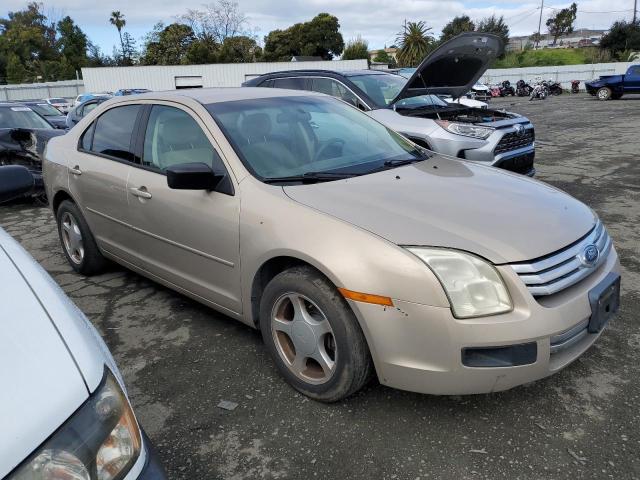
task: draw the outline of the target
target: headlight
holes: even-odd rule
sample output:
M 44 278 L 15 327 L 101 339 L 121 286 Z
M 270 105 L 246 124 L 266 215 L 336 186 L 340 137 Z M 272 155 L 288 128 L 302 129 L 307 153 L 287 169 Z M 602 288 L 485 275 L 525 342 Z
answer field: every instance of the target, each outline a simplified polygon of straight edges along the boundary
M 445 120 L 436 120 L 437 124 L 446 130 L 452 133 L 479 139 L 486 139 L 493 133 L 494 129 L 490 127 L 485 127 L 469 124 L 452 122 Z
M 450 302 L 453 315 L 457 318 L 467 318 L 505 313 L 512 309 L 512 303 L 508 292 L 499 274 L 494 267 L 485 261 L 473 255 L 453 250 L 433 248 L 407 248 L 428 265 L 440 281 Z
M 100 386 L 80 408 L 33 454 L 7 479 L 9 480 L 121 480 L 134 464 L 140 453 L 141 443 L 140 432 L 132 411 L 124 394 L 111 372 L 107 370 Z

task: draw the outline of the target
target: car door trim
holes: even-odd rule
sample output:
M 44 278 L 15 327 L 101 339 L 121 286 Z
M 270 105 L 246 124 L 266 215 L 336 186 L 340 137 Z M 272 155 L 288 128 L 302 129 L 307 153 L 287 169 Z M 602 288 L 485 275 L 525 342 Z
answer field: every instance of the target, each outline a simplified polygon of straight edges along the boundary
M 117 219 L 101 212 L 99 212 L 89 207 L 86 207 L 88 211 L 138 232 L 169 244 L 203 257 L 233 268 L 235 265 L 233 262 L 217 257 L 193 248 L 166 238 L 152 233 Z

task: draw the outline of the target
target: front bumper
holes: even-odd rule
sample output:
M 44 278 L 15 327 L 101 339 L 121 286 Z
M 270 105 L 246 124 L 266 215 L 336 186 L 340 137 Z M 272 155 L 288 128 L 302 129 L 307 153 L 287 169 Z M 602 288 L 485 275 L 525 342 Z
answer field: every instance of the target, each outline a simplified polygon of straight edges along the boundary
M 392 308 L 354 302 L 350 302 L 367 338 L 380 383 L 395 388 L 429 394 L 479 394 L 505 390 L 552 375 L 568 365 L 582 355 L 599 337 L 600 333 L 574 335 L 591 315 L 588 292 L 606 277 L 609 272 L 618 272 L 620 268 L 617 256 L 613 248 L 606 261 L 592 274 L 580 282 L 554 295 L 535 300 L 510 266 L 497 266 L 515 302 L 511 313 L 473 319 L 460 320 L 453 317 L 449 308 L 437 307 L 395 300 Z M 520 345 L 535 343 L 537 352 L 533 362 L 525 365 L 502 367 L 468 367 L 463 364 L 462 355 L 464 349 Z
M 144 431 L 142 429 L 143 442 L 146 448 L 146 460 L 144 466 L 136 478 L 136 480 L 165 480 L 167 477 L 163 468 L 159 460 L 159 458 L 154 446 Z

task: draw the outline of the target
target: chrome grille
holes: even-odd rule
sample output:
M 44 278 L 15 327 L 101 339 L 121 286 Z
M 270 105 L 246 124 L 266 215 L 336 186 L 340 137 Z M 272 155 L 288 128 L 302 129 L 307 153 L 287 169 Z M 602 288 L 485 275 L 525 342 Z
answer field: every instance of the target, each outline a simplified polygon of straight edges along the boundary
M 551 295 L 571 286 L 593 273 L 606 259 L 611 249 L 612 242 L 603 224 L 599 221 L 586 237 L 572 245 L 551 255 L 526 263 L 516 263 L 510 265 L 525 284 L 532 295 L 537 296 Z M 591 245 L 596 245 L 599 254 L 596 261 L 592 264 L 588 264 L 583 257 L 586 248 Z

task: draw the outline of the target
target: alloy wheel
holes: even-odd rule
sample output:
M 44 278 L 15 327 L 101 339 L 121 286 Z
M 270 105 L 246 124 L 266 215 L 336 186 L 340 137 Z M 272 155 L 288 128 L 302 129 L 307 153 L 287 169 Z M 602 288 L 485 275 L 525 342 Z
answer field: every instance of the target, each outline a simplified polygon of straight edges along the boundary
M 300 294 L 291 292 L 283 295 L 275 302 L 271 316 L 271 332 L 279 355 L 285 364 L 294 375 L 305 382 L 312 384 L 322 384 L 327 382 L 335 372 L 338 354 L 334 334 L 330 324 L 322 310 L 310 299 Z
M 69 212 L 65 212 L 62 216 L 61 221 L 61 230 L 64 247 L 68 255 L 75 264 L 81 264 L 83 260 L 85 251 L 84 248 L 82 234 L 75 218 Z

